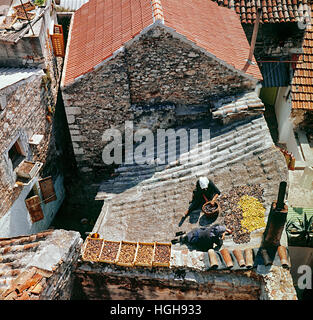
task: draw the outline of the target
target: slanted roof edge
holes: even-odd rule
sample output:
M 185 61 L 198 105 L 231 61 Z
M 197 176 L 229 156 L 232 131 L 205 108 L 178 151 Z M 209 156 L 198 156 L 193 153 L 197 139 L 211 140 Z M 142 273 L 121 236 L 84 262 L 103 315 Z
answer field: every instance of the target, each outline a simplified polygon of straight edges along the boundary
M 6 83 L 4 87 L 3 85 L 1 88 L 1 82 L 0 85 L 0 91 L 5 90 L 10 87 L 14 86 L 18 86 L 28 81 L 30 81 L 30 77 L 31 78 L 35 76 L 42 76 L 44 75 L 44 71 L 40 68 L 32 68 L 31 70 L 34 70 L 31 72 L 28 73 L 30 74 L 21 77 L 17 79 L 14 82 L 10 83 Z M 30 69 L 24 68 L 20 68 L 8 67 L 8 69 L 17 70 L 25 70 L 29 71 Z M 1 78 L 1 74 L 0 76 Z
M 225 61 L 217 57 L 213 54 L 208 51 L 204 48 L 198 45 L 192 41 L 190 40 L 185 36 L 179 33 L 174 29 L 170 27 L 166 26 L 166 24 L 162 25 L 162 26 L 170 32 L 171 32 L 173 36 L 178 35 L 178 37 L 176 36 L 179 39 L 190 45 L 195 49 L 200 51 L 218 62 L 224 66 L 235 72 L 236 72 L 252 81 L 258 82 L 262 80 L 263 79 L 258 79 L 248 74 L 241 70 L 237 69 L 233 66 L 229 64 Z
M 73 24 L 74 24 L 75 14 L 73 14 L 71 20 L 68 35 L 67 44 L 66 46 L 65 55 L 63 69 L 60 86 L 61 90 L 63 90 L 64 89 L 66 85 L 65 84 L 65 78 L 67 70 L 67 65 L 69 54 L 69 48 L 71 40 Z
M 129 47 L 133 42 L 138 40 L 140 37 L 146 33 L 155 26 L 164 26 L 162 20 L 157 20 L 145 28 L 139 33 L 134 36 L 133 38 L 126 42 L 125 42 L 123 46 L 122 46 L 111 54 L 111 55 L 107 57 L 98 64 L 93 67 L 89 70 L 82 74 L 76 77 L 73 81 L 68 83 L 64 83 L 65 79 L 65 75 L 66 71 L 64 72 L 62 76 L 61 89 L 63 90 L 68 87 L 72 85 L 86 76 L 91 72 L 98 69 L 102 66 L 107 62 L 114 58 L 121 52 L 125 50 L 125 47 Z M 64 64 L 64 70 L 66 70 L 66 65 L 68 54 L 68 49 L 67 47 L 66 60 Z M 68 43 L 69 45 L 70 38 L 68 39 Z M 68 32 L 71 32 L 71 28 L 70 31 Z
M 64 71 L 62 75 L 61 86 L 61 91 L 68 87 L 72 85 L 86 76 L 91 72 L 98 69 L 102 66 L 107 62 L 115 57 L 119 53 L 125 49 L 125 48 L 130 46 L 136 41 L 143 35 L 153 28 L 157 26 L 163 27 L 165 29 L 175 37 L 186 43 L 190 45 L 195 49 L 200 51 L 232 71 L 237 73 L 242 76 L 256 83 L 264 79 L 259 79 L 240 70 L 229 64 L 225 61 L 217 57 L 187 38 L 187 37 L 179 33 L 174 29 L 170 27 L 166 26 L 163 20 L 159 19 L 154 22 L 144 29 L 134 37 L 128 41 L 124 43 L 124 45 L 118 49 L 111 55 L 107 57 L 102 61 L 98 64 L 89 70 L 82 74 L 76 77 L 73 81 L 68 83 L 64 83 L 65 79 L 67 62 L 68 58 L 68 51 L 70 40 L 70 35 L 69 37 L 66 50 L 66 54 L 65 58 L 64 67 L 65 73 Z M 71 23 L 69 33 L 70 34 L 74 19 L 74 15 Z

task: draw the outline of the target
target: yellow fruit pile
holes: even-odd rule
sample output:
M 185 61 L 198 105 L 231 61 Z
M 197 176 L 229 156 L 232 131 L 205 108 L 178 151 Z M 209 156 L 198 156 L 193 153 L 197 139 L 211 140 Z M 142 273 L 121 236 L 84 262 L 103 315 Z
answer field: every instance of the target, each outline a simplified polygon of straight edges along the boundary
M 243 218 L 241 221 L 242 228 L 243 228 L 250 232 L 266 226 L 264 219 L 265 215 L 265 211 L 266 211 L 262 204 L 256 198 L 249 196 L 245 195 L 240 198 L 238 205 L 242 210 L 242 214 Z

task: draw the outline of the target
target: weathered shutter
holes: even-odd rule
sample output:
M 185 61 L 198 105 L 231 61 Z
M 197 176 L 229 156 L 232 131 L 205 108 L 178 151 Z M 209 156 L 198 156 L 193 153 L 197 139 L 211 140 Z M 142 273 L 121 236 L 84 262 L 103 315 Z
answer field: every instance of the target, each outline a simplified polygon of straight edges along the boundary
M 42 212 L 40 197 L 37 195 L 34 196 L 25 200 L 25 203 L 30 215 L 31 219 L 33 223 L 43 219 L 44 218 L 43 211 Z
M 64 57 L 65 55 L 65 47 L 64 43 L 63 30 L 62 25 L 56 25 L 58 24 L 54 25 L 54 33 L 55 34 L 51 35 L 51 41 L 53 46 L 54 54 L 54 55 L 58 57 Z
M 55 24 L 54 27 L 54 33 L 59 34 L 63 34 L 63 29 L 62 25 Z
M 57 198 L 56 196 L 52 178 L 51 176 L 50 176 L 43 179 L 39 180 L 39 183 L 42 194 L 43 199 L 45 204 L 56 200 Z

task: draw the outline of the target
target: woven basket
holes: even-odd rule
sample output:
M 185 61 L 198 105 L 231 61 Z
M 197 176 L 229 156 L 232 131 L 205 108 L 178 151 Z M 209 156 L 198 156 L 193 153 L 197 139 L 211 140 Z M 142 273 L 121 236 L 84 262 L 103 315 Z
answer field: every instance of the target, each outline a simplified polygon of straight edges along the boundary
M 210 205 L 211 203 L 210 202 L 206 202 L 202 207 L 202 211 L 206 216 L 211 217 L 219 214 L 220 210 L 220 206 L 218 202 L 216 202 L 214 203 L 214 207 L 216 207 L 215 209 L 209 212 L 210 211 L 207 211 L 205 207 L 209 204 Z

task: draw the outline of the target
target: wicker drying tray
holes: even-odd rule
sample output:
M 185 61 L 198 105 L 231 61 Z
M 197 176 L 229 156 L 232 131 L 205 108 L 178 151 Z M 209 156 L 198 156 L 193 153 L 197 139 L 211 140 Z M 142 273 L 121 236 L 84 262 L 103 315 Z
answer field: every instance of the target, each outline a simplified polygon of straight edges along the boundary
M 35 18 L 36 14 L 36 13 L 27 12 L 27 17 L 25 13 L 26 12 L 17 12 L 16 15 L 18 19 L 25 20 L 33 20 Z
M 11 15 L 13 16 L 6 16 L 1 25 L 0 24 L 0 29 L 10 29 L 15 22 L 16 22 L 17 18 L 15 15 Z
M 103 240 L 103 242 L 101 250 L 99 257 L 99 262 L 110 263 L 116 263 L 119 253 L 121 246 L 121 241 L 115 241 L 107 240 Z M 106 251 L 106 248 L 112 244 L 116 247 L 117 247 L 116 253 L 114 254 L 114 258 L 110 259 L 106 256 L 104 255 Z
M 87 238 L 85 241 L 83 250 L 82 259 L 85 261 L 89 261 L 98 262 L 99 257 L 102 247 L 103 241 L 104 241 L 103 239 L 87 237 Z M 88 258 L 88 254 L 93 245 L 94 246 L 96 247 L 96 253 L 94 253 L 89 257 Z
M 16 12 L 20 11 L 24 11 L 25 8 L 25 11 L 30 11 L 36 9 L 36 6 L 29 1 L 29 2 L 18 5 L 14 6 L 13 8 Z
M 135 259 L 134 265 L 137 266 L 150 267 L 152 266 L 153 258 L 154 260 L 155 243 L 152 243 L 138 242 L 138 246 L 136 254 Z M 152 247 L 152 250 L 151 257 L 149 260 L 149 262 L 141 262 L 139 259 L 138 261 L 138 257 L 140 257 L 140 248 L 142 247 Z
M 155 242 L 155 246 L 153 262 L 153 266 L 162 267 L 169 267 L 170 265 L 171 252 L 171 248 L 172 244 L 170 243 L 165 243 Z M 158 261 L 156 260 L 157 256 L 158 248 L 162 247 L 166 247 L 165 246 L 169 247 L 169 257 L 168 261 L 164 262 Z
M 138 242 L 122 241 L 121 242 L 119 253 L 116 261 L 116 265 L 129 267 L 133 267 L 136 254 L 138 246 Z M 130 262 L 130 259 L 126 262 L 122 260 L 124 253 L 124 248 L 131 245 L 135 247 L 131 256 L 132 258 Z

